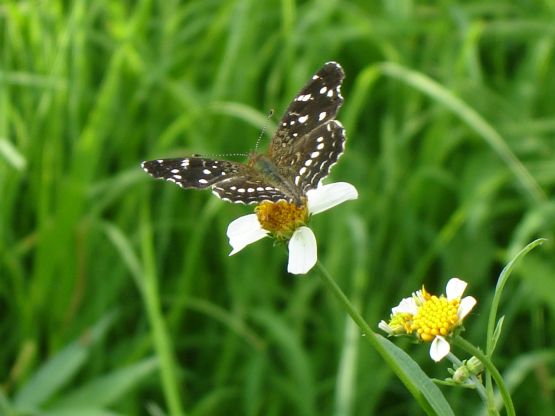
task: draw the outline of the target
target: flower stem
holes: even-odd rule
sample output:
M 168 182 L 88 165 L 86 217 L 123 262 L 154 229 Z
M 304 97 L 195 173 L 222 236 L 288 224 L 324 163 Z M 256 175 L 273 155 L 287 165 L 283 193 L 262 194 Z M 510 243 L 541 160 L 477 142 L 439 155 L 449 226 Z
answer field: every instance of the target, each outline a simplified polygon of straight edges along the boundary
M 317 265 L 321 273 L 320 274 L 321 279 L 326 286 L 335 296 L 347 312 L 363 333 L 364 337 L 370 344 L 381 356 L 387 364 L 403 383 L 422 407 L 424 409 L 429 409 L 429 403 L 423 398 L 418 386 L 405 373 L 403 369 L 392 354 L 387 350 L 380 340 L 380 337 L 374 333 L 364 319 L 349 300 L 324 266 L 318 260 Z
M 488 402 L 488 396 L 486 390 L 484 386 L 473 373 L 470 377 L 470 379 L 472 382 L 473 386 L 485 405 L 487 406 Z M 459 367 L 464 365 L 462 361 L 451 352 L 450 352 L 447 357 L 455 366 Z
M 452 341 L 454 345 L 459 347 L 468 353 L 478 358 L 485 366 L 495 381 L 498 387 L 506 409 L 508 416 L 515 416 L 515 409 L 509 392 L 501 375 L 493 363 L 481 350 L 470 343 L 460 336 L 455 336 Z M 488 410 L 489 414 L 496 414 L 495 403 L 489 401 L 488 406 Z

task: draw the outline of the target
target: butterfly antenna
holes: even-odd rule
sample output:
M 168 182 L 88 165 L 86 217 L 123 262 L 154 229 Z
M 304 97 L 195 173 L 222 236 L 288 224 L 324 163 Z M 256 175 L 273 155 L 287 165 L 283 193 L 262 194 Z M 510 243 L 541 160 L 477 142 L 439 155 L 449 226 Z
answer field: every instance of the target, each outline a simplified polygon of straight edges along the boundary
M 217 155 L 220 157 L 248 157 L 248 154 L 246 153 L 224 153 L 226 154 Z
M 274 110 L 272 109 L 268 112 L 266 120 L 263 126 L 259 136 L 256 143 L 255 148 L 255 152 L 258 150 L 260 142 L 263 136 L 267 129 L 268 124 L 268 120 L 273 116 L 274 112 Z
M 246 157 L 250 156 L 246 153 L 232 153 L 204 154 L 196 154 L 196 153 L 192 155 L 193 157 L 202 158 L 213 158 L 232 157 Z

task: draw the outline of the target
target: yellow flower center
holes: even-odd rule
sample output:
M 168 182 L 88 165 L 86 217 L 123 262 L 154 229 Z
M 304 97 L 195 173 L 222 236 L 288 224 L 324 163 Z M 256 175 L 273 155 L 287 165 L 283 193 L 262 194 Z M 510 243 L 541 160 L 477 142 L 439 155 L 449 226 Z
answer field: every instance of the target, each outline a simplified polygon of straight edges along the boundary
M 303 225 L 305 225 L 308 219 L 308 209 L 305 201 L 300 207 L 295 204 L 284 201 L 272 202 L 264 201 L 255 208 L 255 212 L 262 228 L 268 231 L 276 238 L 282 240 L 288 240 L 296 229 Z
M 459 308 L 460 299 L 449 300 L 443 296 L 439 297 L 431 295 L 423 291 L 425 300 L 419 308 L 417 313 L 414 317 L 410 327 L 410 332 L 416 331 L 419 337 L 424 341 L 432 341 L 438 335 L 446 336 L 459 324 L 457 313 Z
M 412 314 L 406 312 L 402 312 L 396 314 L 392 316 L 390 321 L 388 324 L 392 331 L 396 334 L 411 333 Z

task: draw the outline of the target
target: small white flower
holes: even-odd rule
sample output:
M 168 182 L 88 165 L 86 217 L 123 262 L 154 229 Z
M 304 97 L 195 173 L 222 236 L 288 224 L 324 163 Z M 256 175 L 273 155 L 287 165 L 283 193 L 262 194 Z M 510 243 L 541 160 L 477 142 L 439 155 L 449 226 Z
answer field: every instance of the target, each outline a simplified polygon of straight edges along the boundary
M 300 207 L 285 202 L 281 205 L 277 203 L 260 204 L 257 209 L 270 207 L 270 210 L 265 209 L 261 212 L 240 217 L 230 223 L 228 227 L 227 234 L 232 250 L 230 255 L 235 254 L 248 245 L 257 241 L 271 234 L 282 240 L 288 240 L 289 259 L 288 266 L 288 271 L 293 274 L 306 274 L 317 262 L 317 248 L 316 239 L 312 230 L 305 225 L 310 215 L 318 214 L 346 201 L 355 199 L 359 196 L 356 188 L 351 184 L 343 182 L 338 182 L 320 186 L 306 192 L 307 199 L 306 206 Z M 260 220 L 262 215 L 265 220 Z M 272 218 L 266 218 L 269 214 Z M 264 229 L 262 222 L 266 225 Z
M 431 358 L 437 362 L 447 356 L 450 350 L 450 345 L 447 339 L 461 323 L 476 304 L 476 299 L 471 296 L 461 298 L 468 284 L 457 278 L 451 278 L 447 284 L 446 289 L 446 296 L 433 296 L 423 288 L 413 293 L 410 298 L 404 298 L 392 311 L 390 322 L 381 321 L 378 326 L 389 335 L 416 335 L 419 340 L 426 342 L 431 342 L 430 353 Z

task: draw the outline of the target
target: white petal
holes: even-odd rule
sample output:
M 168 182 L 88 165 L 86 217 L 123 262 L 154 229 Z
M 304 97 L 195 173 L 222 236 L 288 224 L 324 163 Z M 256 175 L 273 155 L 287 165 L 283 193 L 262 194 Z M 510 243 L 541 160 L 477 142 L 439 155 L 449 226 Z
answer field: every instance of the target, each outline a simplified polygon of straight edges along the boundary
M 430 349 L 430 355 L 432 359 L 436 362 L 438 362 L 448 355 L 450 348 L 450 344 L 443 337 L 438 335 L 433 339 Z
M 229 255 L 235 254 L 251 243 L 255 242 L 266 236 L 268 232 L 262 228 L 255 214 L 250 214 L 238 218 L 230 223 L 227 230 L 227 234 L 232 251 Z
M 446 294 L 448 301 L 453 299 L 462 297 L 463 294 L 467 286 L 467 282 L 457 278 L 451 278 L 448 282 L 446 288 Z
M 418 305 L 422 305 L 426 300 L 422 292 L 422 290 L 418 290 L 418 291 L 412 293 L 412 296 L 416 303 L 418 307 Z
M 319 186 L 319 187 L 307 191 L 308 205 L 308 209 L 311 214 L 316 214 L 322 212 L 331 208 L 348 200 L 358 199 L 358 192 L 354 186 L 345 182 L 338 182 Z
M 389 335 L 393 335 L 394 333 L 393 329 L 383 320 L 379 322 L 378 327 L 380 329 L 385 332 Z
M 409 313 L 413 315 L 416 315 L 418 311 L 418 308 L 414 298 L 410 297 L 411 298 L 406 298 L 402 299 L 402 300 L 397 307 L 392 308 L 392 314 L 394 315 L 398 313 Z
M 474 297 L 470 296 L 466 296 L 468 297 L 463 298 L 460 303 L 459 306 L 458 313 L 457 313 L 459 321 L 462 321 L 466 316 L 473 308 L 476 305 L 477 301 Z
M 293 234 L 288 244 L 289 251 L 288 272 L 294 274 L 305 274 L 316 264 L 317 258 L 317 248 L 315 236 L 311 229 L 305 226 L 301 226 Z

